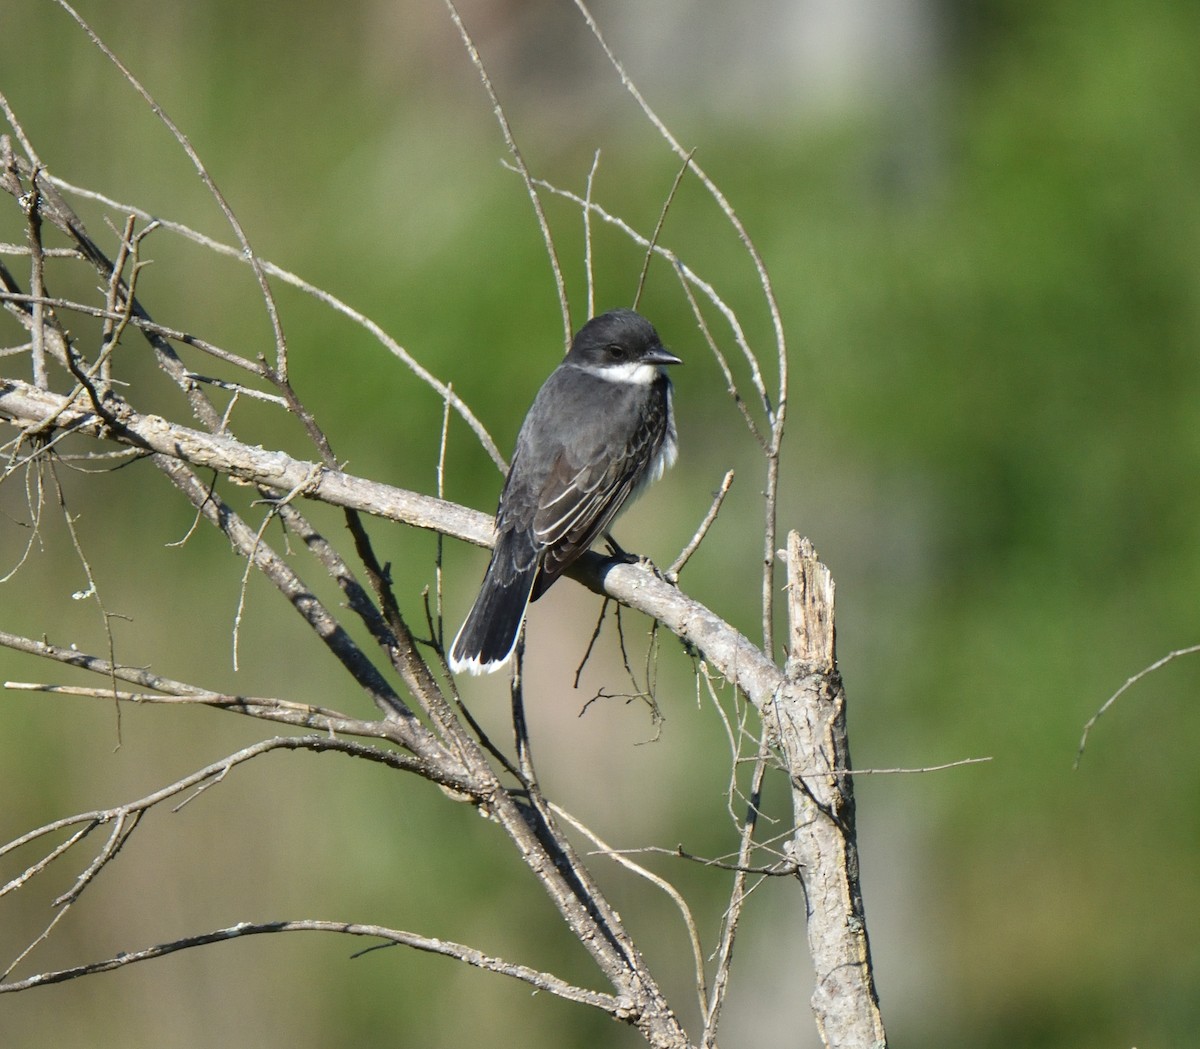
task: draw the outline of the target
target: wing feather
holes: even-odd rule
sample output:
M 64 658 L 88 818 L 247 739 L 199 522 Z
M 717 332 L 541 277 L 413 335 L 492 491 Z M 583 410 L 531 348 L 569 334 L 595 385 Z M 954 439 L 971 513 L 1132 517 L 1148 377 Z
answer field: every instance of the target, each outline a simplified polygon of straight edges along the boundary
M 605 532 L 635 490 L 640 487 L 662 450 L 665 434 L 661 419 L 652 411 L 637 429 L 620 455 L 613 457 L 611 448 L 598 449 L 584 462 L 573 462 L 568 449 L 563 449 L 557 457 L 542 489 L 533 525 L 535 537 L 545 548 L 541 572 L 532 595 L 537 597 Z

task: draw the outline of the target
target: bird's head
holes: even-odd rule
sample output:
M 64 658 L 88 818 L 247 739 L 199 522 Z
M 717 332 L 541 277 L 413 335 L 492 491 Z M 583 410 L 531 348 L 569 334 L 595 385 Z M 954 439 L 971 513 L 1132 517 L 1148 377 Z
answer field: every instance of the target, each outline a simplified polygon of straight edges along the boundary
M 620 307 L 590 319 L 576 335 L 565 361 L 616 381 L 651 382 L 662 365 L 682 364 L 681 360 L 664 348 L 654 327 L 642 316 L 630 309 Z

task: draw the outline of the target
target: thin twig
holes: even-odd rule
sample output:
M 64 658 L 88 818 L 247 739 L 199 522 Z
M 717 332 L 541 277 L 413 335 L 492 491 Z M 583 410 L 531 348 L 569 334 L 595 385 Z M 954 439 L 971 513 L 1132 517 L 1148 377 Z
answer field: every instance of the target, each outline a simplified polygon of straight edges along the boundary
M 597 617 L 596 623 L 582 657 L 575 670 L 573 681 L 573 688 L 578 689 L 582 673 L 588 662 L 601 633 L 603 623 L 609 607 L 609 599 L 605 596 Z
M 17 956 L 0 974 L 0 981 L 5 980 L 20 963 L 38 948 L 42 943 L 46 942 L 54 929 L 71 911 L 72 903 L 68 902 L 65 906 L 61 907 L 40 933 L 31 940 Z
M 41 252 L 44 258 L 56 258 L 79 259 L 84 256 L 75 248 L 54 248 L 43 246 Z M 0 242 L 0 255 L 6 255 L 22 257 L 27 257 L 31 255 L 31 248 L 27 245 L 5 242 Z
M 582 210 L 584 233 L 584 262 L 587 286 L 587 314 L 589 318 L 595 315 L 595 291 L 591 213 L 590 207 L 585 206 Z M 595 178 L 601 154 L 598 148 L 594 154 L 587 178 L 584 199 L 589 205 L 592 199 Z
M 262 374 L 262 369 L 257 363 L 185 331 L 160 324 L 135 312 L 127 318 L 123 311 L 51 296 L 39 296 L 5 291 L 0 293 L 0 301 L 4 301 L 68 311 L 110 322 L 117 321 L 126 322 L 146 333 L 195 348 L 220 361 L 251 374 Z
M 235 695 L 204 691 L 200 692 L 157 694 L 153 692 L 105 689 L 56 684 L 4 681 L 1 686 L 8 690 L 113 700 L 125 703 L 152 705 L 196 705 L 231 711 L 262 720 L 341 735 L 388 739 L 390 735 L 385 721 L 370 721 L 352 718 L 331 709 L 272 698 Z
M 100 38 L 87 22 L 64 0 L 55 1 L 73 18 L 92 42 L 121 73 L 155 115 L 166 127 L 192 163 L 209 193 L 217 204 L 238 241 L 245 259 L 250 265 L 264 301 L 274 337 L 276 352 L 276 370 L 283 375 L 287 375 L 287 347 L 278 311 L 264 270 L 240 221 L 217 186 L 208 169 L 184 133 L 121 60 Z
M 444 630 L 443 577 L 444 537 L 439 531 L 436 535 L 435 562 L 435 619 L 431 626 L 434 643 L 439 653 L 443 653 L 445 648 Z M 450 395 L 453 389 L 448 385 L 447 395 L 443 403 L 443 413 L 436 474 L 437 488 L 437 498 L 445 499 L 445 468 L 450 416 Z
M 533 763 L 528 726 L 525 714 L 523 681 L 524 677 L 523 648 L 524 631 L 522 627 L 513 660 L 513 672 L 510 684 L 510 702 L 516 758 L 516 764 L 523 786 L 532 793 L 536 791 L 536 774 Z
M 596 846 L 597 854 L 608 857 L 662 890 L 674 902 L 682 917 L 692 951 L 697 994 L 701 1009 L 706 1009 L 708 992 L 703 952 L 696 922 L 684 897 L 669 881 L 630 860 L 624 851 L 613 848 L 590 828 L 560 806 L 550 803 L 552 811 L 586 837 Z
M 263 538 L 266 530 L 276 515 L 271 509 L 264 517 L 255 533 L 253 542 L 245 558 L 245 563 L 238 591 L 238 597 L 233 619 L 231 635 L 231 646 L 232 668 L 236 673 L 239 669 L 239 645 L 242 619 L 244 615 L 250 577 L 257 563 L 257 554 L 263 543 Z M 288 501 L 303 488 L 310 486 L 311 481 L 305 480 L 284 498 Z
M 245 385 L 216 378 L 189 371 L 184 376 L 189 380 L 205 384 L 233 393 L 235 397 L 244 396 L 282 407 L 287 407 L 286 399 L 278 395 L 257 390 Z M 217 432 L 224 432 L 227 427 L 223 426 Z
M 799 869 L 795 863 L 785 857 L 770 865 L 753 865 L 741 864 L 735 861 L 702 856 L 689 852 L 682 847 L 668 848 L 657 846 L 646 846 L 632 849 L 618 850 L 614 853 L 623 855 L 652 854 L 672 857 L 717 870 L 767 877 L 795 877 Z M 762 842 L 755 842 L 756 848 L 762 848 Z
M 0 994 L 59 983 L 97 973 L 111 971 L 135 963 L 165 956 L 181 950 L 253 935 L 294 932 L 322 932 L 376 938 L 388 944 L 408 946 L 421 951 L 451 957 L 477 968 L 509 976 L 564 999 L 596 1007 L 615 1017 L 621 1017 L 631 1006 L 622 998 L 578 987 L 550 974 L 505 961 L 458 943 L 376 925 L 315 920 L 299 920 L 262 923 L 243 923 L 230 927 L 135 951 L 125 952 L 105 960 L 71 968 L 38 974 L 19 981 L 0 985 Z
M 29 536 L 19 557 L 10 569 L 0 577 L 0 584 L 6 583 L 13 578 L 26 562 L 41 538 L 41 516 L 45 504 L 41 462 L 36 460 L 27 462 L 24 483 L 25 502 L 30 518 L 28 525 Z M 6 467 L 0 474 L 0 480 L 8 476 L 12 468 Z M 14 447 L 14 456 L 18 448 Z
M 717 694 L 707 667 L 704 663 L 700 662 L 696 669 L 697 677 L 704 681 L 709 696 L 725 731 L 730 754 L 730 774 L 728 787 L 726 791 L 726 807 L 731 820 L 736 827 L 740 822 L 734 807 L 734 801 L 740 794 L 737 782 L 737 770 L 741 753 L 740 741 L 742 725 L 736 733 L 733 726 Z
M 132 317 L 137 277 L 140 267 L 139 260 L 141 239 L 154 228 L 153 222 L 135 239 L 136 216 L 131 214 L 126 217 L 126 221 L 120 237 L 118 250 L 106 288 L 105 299 L 105 309 L 117 315 L 119 319 L 106 318 L 101 329 L 101 351 L 91 373 L 100 377 L 103 392 L 111 387 L 111 356 L 113 348 L 120 338 Z M 133 262 L 128 287 L 128 295 L 122 294 L 124 268 L 132 255 Z
M 717 1030 L 731 975 L 733 949 L 740 920 L 747 896 L 746 882 L 750 856 L 754 847 L 754 834 L 757 827 L 762 788 L 769 752 L 766 729 L 764 724 L 758 754 L 751 779 L 746 817 L 743 826 L 731 893 L 717 950 L 712 991 L 706 1006 L 703 1045 L 708 1049 L 715 1049 Z
M 75 524 L 75 520 L 66 503 L 66 497 L 58 478 L 54 463 L 50 460 L 50 475 L 53 481 L 58 504 L 72 544 L 85 575 L 88 585 L 85 591 L 77 592 L 72 596 L 78 599 L 90 597 L 94 600 L 101 618 L 110 663 L 115 666 L 115 639 L 113 634 L 111 621 L 118 614 L 109 612 L 101 596 L 89 561 L 85 553 Z M 118 745 L 121 740 L 121 723 L 119 706 L 117 706 L 117 717 L 116 726 Z M 117 678 L 110 675 L 110 682 L 115 692 Z
M 988 763 L 995 759 L 991 755 L 981 757 L 967 758 L 931 766 L 884 768 L 851 768 L 827 769 L 822 772 L 802 770 L 793 774 L 795 778 L 800 779 L 830 775 L 845 776 L 920 774 L 936 772 L 967 766 Z
M 452 0 L 443 0 L 491 104 L 508 150 L 523 180 L 541 232 L 551 266 L 558 295 L 564 328 L 564 347 L 570 343 L 573 329 L 564 278 L 548 221 L 533 179 L 518 146 L 510 124 L 477 48 Z
M 1177 658 L 1200 653 L 1200 645 L 1194 645 L 1172 651 L 1132 676 L 1112 695 L 1102 705 L 1084 726 L 1073 767 L 1077 769 L 1081 761 L 1091 732 L 1101 717 L 1119 700 L 1122 695 L 1145 677 L 1165 666 Z
M 44 261 L 41 232 L 41 198 L 37 187 L 38 173 L 35 168 L 26 210 L 28 239 L 30 248 L 30 289 L 35 299 L 45 295 L 44 272 Z M 40 388 L 48 388 L 44 342 L 45 314 L 43 305 L 35 300 L 32 317 L 32 346 L 31 351 L 33 383 Z
M 668 579 L 677 579 L 679 574 L 705 537 L 715 520 L 734 480 L 734 472 L 731 468 L 726 473 L 715 495 L 709 510 L 691 539 L 668 569 L 666 574 Z
M 685 156 L 683 164 L 677 173 L 660 211 L 659 217 L 646 248 L 643 264 L 636 287 L 632 306 L 636 311 L 642 295 L 652 259 L 669 211 L 684 176 L 688 169 L 694 150 L 690 150 Z
M 765 456 L 769 449 L 769 444 L 738 388 L 729 363 L 712 333 L 707 320 L 696 299 L 691 283 L 687 277 L 681 264 L 677 259 L 673 267 L 698 327 L 721 371 L 726 384 L 726 389 L 742 416 L 751 434 Z
M 448 387 L 429 372 L 378 324 L 337 297 L 290 272 L 265 260 L 259 260 L 266 273 L 316 299 L 364 329 L 443 399 L 449 399 L 454 409 L 474 433 L 487 454 L 502 472 L 507 469 L 506 462 L 488 431 L 464 401 L 456 395 L 450 395 Z M 246 258 L 238 249 L 209 237 L 182 224 L 164 219 L 157 219 L 162 227 L 218 254 L 244 262 Z M 49 180 L 60 190 L 93 200 L 120 211 L 132 213 L 145 221 L 153 218 L 151 213 L 52 176 Z M 207 344 L 197 344 L 199 348 L 211 353 Z

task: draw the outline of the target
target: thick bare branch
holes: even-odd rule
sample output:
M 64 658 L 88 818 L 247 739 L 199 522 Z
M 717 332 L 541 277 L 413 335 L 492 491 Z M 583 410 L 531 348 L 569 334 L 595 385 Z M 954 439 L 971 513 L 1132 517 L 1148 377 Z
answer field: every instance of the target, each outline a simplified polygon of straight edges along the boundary
M 284 493 L 302 486 L 305 496 L 447 534 L 478 545 L 489 546 L 492 524 L 490 516 L 448 502 L 333 471 L 282 453 L 246 445 L 230 437 L 184 427 L 154 415 L 141 415 L 131 410 L 119 414 L 119 432 L 89 407 L 13 379 L 0 379 L 0 416 L 23 428 L 37 427 L 49 421 L 59 429 L 115 441 L 171 457 Z
M 428 496 L 322 468 L 275 451 L 245 445 L 230 437 L 215 435 L 172 424 L 158 416 L 143 416 L 131 411 L 121 415 L 119 432 L 89 408 L 70 406 L 62 397 L 16 380 L 0 379 L 0 416 L 22 427 L 35 427 L 52 418 L 57 428 L 147 449 L 285 493 L 311 479 L 303 496 L 378 515 L 483 546 L 490 545 L 493 525 L 490 515 Z M 657 619 L 695 649 L 730 682 L 743 690 L 760 709 L 765 708 L 785 679 L 782 671 L 759 647 L 700 603 L 640 565 L 620 563 L 592 551 L 578 561 L 570 574 L 598 593 L 612 597 Z
M 819 1030 L 829 1049 L 885 1048 L 886 1038 L 874 984 L 859 874 L 852 779 L 844 773 L 851 765 L 845 719 L 846 698 L 836 663 L 833 580 L 808 540 L 793 532 L 788 538 L 787 563 L 791 631 L 786 684 L 778 692 L 768 721 L 792 779 L 794 823 L 792 855 L 804 878 L 808 908 L 808 940 L 817 978 L 811 1001 Z
M 324 733 L 264 741 L 136 802 L 47 824 L 0 849 L 0 853 L 66 830 L 69 840 L 42 842 L 44 855 L 19 878 L 19 888 L 103 825 L 108 837 L 62 899 L 67 907 L 107 865 L 151 806 L 218 782 L 235 765 L 272 749 L 334 749 L 417 773 L 450 789 L 500 826 L 616 993 L 604 995 L 457 944 L 368 924 L 304 921 L 245 924 L 0 986 L 10 992 L 111 969 L 205 943 L 270 932 L 319 931 L 364 936 L 448 956 L 598 1009 L 636 1026 L 650 1046 L 682 1049 L 690 1043 L 632 937 L 563 832 L 559 810 L 542 796 L 529 750 L 522 745 L 517 763 L 485 751 L 448 697 L 447 686 L 405 622 L 357 513 L 371 513 L 486 547 L 493 541 L 491 516 L 439 499 L 382 485 L 342 473 L 323 431 L 287 381 L 287 348 L 267 277 L 286 279 L 364 325 L 444 398 L 443 445 L 451 406 L 467 420 L 499 467 L 504 461 L 470 409 L 377 328 L 334 298 L 261 260 L 188 139 L 65 0 L 57 0 L 165 124 L 225 214 L 239 244 L 219 245 L 181 227 L 165 226 L 251 265 L 272 323 L 276 356 L 269 366 L 153 321 L 134 295 L 139 243 L 156 221 L 137 234 L 133 215 L 150 222 L 146 213 L 124 206 L 115 261 L 109 260 L 59 194 L 3 97 L 0 102 L 28 159 L 4 153 L 3 188 L 28 209 L 30 294 L 0 266 L 0 298 L 28 333 L 34 382 L 0 378 L 0 418 L 18 427 L 6 473 L 83 440 L 107 442 L 147 456 L 247 561 L 273 583 L 386 716 L 376 721 L 354 719 L 325 708 L 262 697 L 226 696 L 119 664 L 114 651 L 104 660 L 1 634 L 0 644 L 106 675 L 108 688 L 31 684 L 27 689 L 120 701 L 204 704 Z M 710 990 L 706 985 L 698 931 L 683 897 L 655 875 L 636 869 L 670 893 L 685 917 L 695 960 L 705 1046 L 715 1046 L 738 921 L 755 875 L 801 874 L 810 903 L 809 942 L 820 979 L 812 1002 L 828 1046 L 885 1045 L 874 993 L 858 878 L 853 802 L 841 685 L 833 652 L 832 586 L 810 547 L 788 541 L 793 633 L 786 669 L 773 658 L 774 546 L 788 373 L 783 328 L 766 266 L 730 203 L 649 106 L 604 39 L 585 2 L 574 0 L 597 42 L 652 126 L 682 161 L 679 177 L 694 175 L 724 213 L 756 269 L 776 336 L 778 390 L 771 390 L 736 312 L 658 239 L 664 223 L 644 238 L 593 202 L 594 164 L 582 199 L 565 193 L 582 207 L 589 305 L 593 294 L 591 219 L 613 223 L 647 249 L 638 294 L 655 254 L 672 266 L 766 463 L 761 646 L 645 567 L 587 554 L 570 574 L 593 590 L 652 616 L 680 638 L 705 682 L 715 670 L 751 701 L 766 729 L 748 785 L 741 772 L 753 709 L 739 700 L 736 718 L 720 711 L 731 745 L 730 809 L 740 842 L 729 864 L 735 880 Z M 190 346 L 244 372 L 232 389 L 267 399 L 301 421 L 318 452 L 316 464 L 236 440 L 227 430 L 232 410 L 219 412 L 179 353 Z M 198 430 L 138 411 L 112 392 L 109 352 L 124 329 L 140 329 L 199 421 Z M 367 655 L 263 536 L 277 515 L 331 577 L 414 699 L 410 708 Z M 480 55 L 451 0 L 443 0 L 484 85 L 535 212 L 551 259 L 567 338 L 572 330 L 565 285 L 541 199 L 542 190 L 562 193 L 531 175 Z M 53 297 L 46 284 L 55 271 L 39 238 L 42 220 L 60 229 L 101 276 L 103 307 Z M 795 818 L 787 848 L 756 839 L 758 793 L 774 759 L 782 760 L 792 784 Z M 364 574 L 361 584 L 346 557 L 301 514 L 302 498 L 343 506 Z M 260 530 L 241 519 L 197 473 L 208 470 L 255 486 L 269 505 Z M 697 302 L 706 296 L 727 322 L 754 389 L 747 404 Z M 101 348 L 81 352 L 55 317 L 55 310 L 87 312 L 104 320 Z M 51 390 L 43 363 L 47 358 L 69 369 L 77 383 L 66 397 Z M 674 566 L 677 571 L 703 539 L 733 478 L 730 473 L 703 523 Z M 390 741 L 411 753 L 336 738 L 335 733 Z M 656 631 L 646 666 L 646 688 L 653 691 L 659 635 Z M 745 818 L 732 812 L 739 797 L 749 805 Z M 769 867 L 753 865 L 762 856 L 779 858 Z
M 491 516 L 442 500 L 322 468 L 277 452 L 245 445 L 230 437 L 215 435 L 172 424 L 158 416 L 143 416 L 130 411 L 121 415 L 119 432 L 88 407 L 72 406 L 61 397 L 16 380 L 0 379 L 0 416 L 23 428 L 36 427 L 50 420 L 59 429 L 132 445 L 282 492 L 290 491 L 311 478 L 304 496 L 360 510 L 484 546 L 490 545 L 493 526 Z M 620 563 L 592 552 L 576 563 L 571 574 L 598 593 L 605 593 L 658 619 L 685 641 L 697 648 L 727 679 L 744 690 L 758 706 L 769 700 L 783 679 L 782 672 L 759 648 L 708 609 L 641 566 Z

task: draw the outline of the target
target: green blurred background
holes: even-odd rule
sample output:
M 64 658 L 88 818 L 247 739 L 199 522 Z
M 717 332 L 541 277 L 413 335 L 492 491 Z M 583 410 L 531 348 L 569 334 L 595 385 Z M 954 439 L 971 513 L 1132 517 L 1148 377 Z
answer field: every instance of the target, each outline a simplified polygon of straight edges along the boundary
M 793 377 L 780 525 L 810 535 L 838 582 L 839 647 L 857 766 L 895 769 L 991 755 L 991 763 L 929 774 L 857 780 L 864 889 L 884 1014 L 895 1045 L 1002 1047 L 1184 1046 L 1200 1031 L 1200 658 L 1180 659 L 1136 687 L 1100 724 L 1079 772 L 1070 768 L 1083 723 L 1129 675 L 1196 636 L 1200 570 L 1200 82 L 1195 61 L 1200 9 L 1167 0 L 869 4 L 613 3 L 595 12 L 646 95 L 737 207 L 772 271 L 787 326 Z M 473 405 L 507 454 L 524 408 L 559 353 L 561 325 L 541 240 L 483 94 L 442 6 L 430 0 L 312 4 L 81 2 L 79 8 L 192 139 L 262 254 L 365 311 Z M 423 785 L 333 756 L 274 755 L 242 769 L 175 815 L 158 811 L 17 974 L 68 965 L 248 919 L 314 918 L 381 923 L 452 939 L 595 986 L 590 966 L 492 827 Z M 293 935 L 221 945 L 0 1001 L 4 1046 L 635 1046 L 631 1031 L 502 979 L 397 949 L 350 960 L 355 943 Z M 243 566 L 206 527 L 179 547 L 192 515 L 149 466 L 102 475 L 59 472 L 112 623 L 118 657 L 197 684 L 368 711 L 263 580 L 250 580 L 236 674 L 230 640 Z M 725 733 L 673 644 L 663 644 L 660 741 L 642 705 L 609 701 L 578 715 L 591 690 L 623 683 L 611 637 L 580 691 L 570 681 L 597 602 L 568 584 L 534 608 L 530 712 L 544 786 L 615 845 L 730 850 Z M 595 198 L 647 231 L 678 166 L 605 67 L 572 4 L 463 3 L 530 166 L 578 192 L 600 147 Z M 8 0 L 0 10 L 0 84 L 53 174 L 231 240 L 187 160 L 111 66 L 51 0 Z M 120 720 L 105 702 L 10 693 L 0 696 L 0 835 L 6 841 L 45 820 L 133 798 L 267 734 L 254 723 L 202 710 L 126 709 Z M 621 524 L 625 543 L 666 563 L 687 540 L 726 468 L 739 471 L 729 507 L 683 580 L 690 591 L 755 637 L 760 464 L 669 271 L 655 266 L 642 306 L 688 365 L 677 374 L 682 462 Z M 362 331 L 290 290 L 278 289 L 296 384 L 353 473 L 433 492 L 442 403 Z M 800 893 L 772 882 L 755 895 L 739 946 L 723 1045 L 814 1045 Z M 155 317 L 250 356 L 270 350 L 270 332 L 247 269 L 154 233 L 139 291 Z M 0 628 L 103 654 L 105 634 L 66 529 L 52 511 L 25 566 L 0 588 Z M 770 327 L 750 265 L 713 205 L 685 181 L 663 237 L 740 312 L 754 345 L 770 357 Z M 665 900 L 601 863 L 601 875 L 689 1023 L 694 1021 L 679 921 Z M 414 622 L 432 572 L 433 539 L 376 522 L 372 531 Z M 72 882 L 66 866 L 2 902 L 4 965 L 54 917 L 49 902 Z M 464 425 L 449 428 L 448 496 L 490 510 L 500 480 Z M 629 303 L 641 256 L 608 231 L 596 240 L 598 305 Z M 710 949 L 729 876 L 648 859 L 691 894 Z M 19 477 L 0 487 L 0 574 L 16 564 L 30 535 Z M 549 202 L 578 322 L 584 318 L 582 243 L 577 212 Z M 308 455 L 301 433 L 264 409 L 240 406 L 233 419 L 242 438 Z M 458 623 L 482 569 L 482 553 L 448 546 L 447 618 Z M 117 371 L 145 384 L 139 405 L 180 412 L 130 336 Z M 467 698 L 503 740 L 504 688 L 473 682 Z M 4 680 L 79 680 L 0 651 Z M 0 208 L 0 241 L 22 241 L 17 211 Z M 785 816 L 786 785 L 772 781 L 766 805 Z M 644 649 L 645 623 L 627 616 L 626 634 Z M 338 516 L 314 508 L 314 518 L 339 538 Z M 104 212 L 79 205 L 98 238 Z M 2 344 L 23 340 L 7 319 Z

